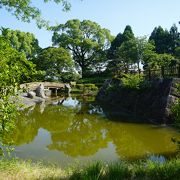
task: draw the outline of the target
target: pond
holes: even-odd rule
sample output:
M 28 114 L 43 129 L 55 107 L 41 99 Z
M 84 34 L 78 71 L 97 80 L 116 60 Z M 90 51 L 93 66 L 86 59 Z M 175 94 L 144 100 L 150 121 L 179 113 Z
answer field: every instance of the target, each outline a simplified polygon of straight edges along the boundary
M 171 128 L 149 124 L 125 123 L 122 118 L 117 119 L 117 121 L 113 121 L 105 115 L 101 107 L 96 104 L 93 97 L 71 96 L 73 97 L 62 97 L 49 99 L 47 102 L 26 110 L 22 112 L 16 123 L 16 127 L 14 131 L 6 137 L 8 141 L 12 141 L 15 148 L 14 155 L 23 159 L 42 160 L 46 162 L 51 162 L 59 164 L 62 167 L 67 167 L 68 165 L 76 163 L 85 164 L 89 162 L 98 160 L 108 162 L 116 161 L 120 159 L 123 159 L 131 161 L 144 158 L 153 159 L 163 161 L 167 158 L 174 156 L 176 153 L 176 145 L 171 142 L 171 138 L 174 137 L 180 138 L 180 134 Z

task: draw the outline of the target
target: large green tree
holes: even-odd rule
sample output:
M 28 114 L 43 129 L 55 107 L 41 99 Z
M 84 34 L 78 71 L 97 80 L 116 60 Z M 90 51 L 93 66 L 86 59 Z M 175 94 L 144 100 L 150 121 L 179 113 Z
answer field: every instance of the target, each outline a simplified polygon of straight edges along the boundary
M 125 28 L 123 33 L 121 33 L 117 34 L 117 35 L 114 39 L 111 44 L 111 46 L 108 51 L 108 58 L 111 59 L 116 59 L 117 57 L 117 49 L 121 46 L 123 42 L 130 40 L 135 39 L 134 34 L 132 30 L 131 26 L 127 25 Z
M 144 69 L 152 69 L 156 70 L 154 69 L 159 69 L 164 70 L 162 69 L 166 68 L 172 64 L 173 60 L 174 59 L 172 55 L 166 53 L 160 54 L 156 53 L 155 48 L 155 46 L 153 44 L 149 43 L 148 42 L 145 46 L 144 51 L 142 55 L 143 60 L 142 62 L 144 66 Z
M 170 53 L 174 55 L 177 47 L 180 47 L 180 32 L 179 34 L 178 29 L 176 25 L 174 23 L 173 25 L 170 29 L 169 34 L 170 32 Z
M 67 21 L 65 24 L 61 24 L 51 28 L 54 32 L 52 39 L 53 43 L 53 45 L 55 45 L 66 48 L 72 52 L 73 58 L 76 64 L 80 67 L 82 72 L 82 76 L 84 77 L 91 67 L 92 65 L 96 64 L 98 58 L 99 61 L 99 55 L 109 48 L 111 40 L 111 36 L 109 30 L 102 28 L 96 23 L 89 20 L 85 20 L 81 21 L 77 19 Z
M 69 52 L 65 49 L 61 47 L 60 48 L 50 47 L 44 49 L 36 56 L 38 57 L 34 58 L 34 60 L 33 62 L 35 63 L 38 70 L 41 70 L 46 72 L 46 78 L 50 80 L 52 80 L 58 78 L 59 82 L 60 81 L 72 80 L 74 74 L 75 77 L 74 66 L 74 64 L 70 55 Z
M 33 5 L 33 1 L 31 0 L 0 0 L 0 8 L 4 7 L 7 11 L 14 15 L 17 19 L 26 22 L 31 22 L 29 21 L 34 20 L 36 21 L 38 26 L 41 27 L 47 25 L 47 21 L 43 20 L 41 16 L 41 12 L 39 8 Z M 70 4 L 68 0 L 42 0 L 46 3 L 50 1 L 53 1 L 58 4 L 62 4 L 63 8 L 63 10 L 69 10 L 71 5 Z
M 134 34 L 132 30 L 131 26 L 127 25 L 125 28 L 123 34 L 119 33 L 112 42 L 111 45 L 111 46 L 108 51 L 108 58 L 110 59 L 109 63 L 107 67 L 107 71 L 111 71 L 114 73 L 121 71 L 126 72 L 130 71 L 129 70 L 130 65 L 137 59 L 137 48 L 135 39 Z
M 0 37 L 0 143 L 4 132 L 10 130 L 8 129 L 12 127 L 16 112 L 16 102 L 15 104 L 11 96 L 14 96 L 16 87 L 21 83 L 31 81 L 36 77 L 37 73 L 35 69 L 35 65 L 31 62 L 27 60 L 24 53 L 19 52 L 13 48 L 11 46 L 4 37 Z M 0 150 L 1 148 L 1 142 L 0 144 Z
M 175 52 L 175 56 L 180 62 L 180 46 L 178 47 L 176 47 Z
M 170 53 L 171 47 L 171 37 L 169 32 L 167 31 L 169 30 L 165 30 L 160 26 L 156 27 L 155 27 L 149 38 L 149 40 L 153 42 L 154 43 L 156 52 L 160 54 L 166 53 Z
M 15 83 L 19 84 L 24 82 L 33 80 L 33 79 L 37 73 L 37 72 L 35 69 L 35 65 L 31 62 L 27 60 L 25 54 L 20 52 L 19 52 L 13 48 L 11 46 L 7 40 L 3 37 L 0 37 L 0 88 L 8 86 L 15 86 L 14 82 Z
M 31 57 L 36 55 L 40 50 L 41 48 L 39 47 L 38 40 L 35 38 L 34 34 L 27 32 L 23 32 L 19 30 L 11 30 L 7 28 L 1 28 L 2 36 L 7 40 L 8 40 L 13 48 L 20 52 L 24 52 L 25 53 L 27 58 L 31 58 Z
M 131 69 L 136 62 L 137 62 L 138 58 L 138 54 L 136 41 L 133 39 L 130 40 L 124 41 L 120 47 L 118 49 L 117 54 L 119 61 L 122 65 L 122 70 L 126 73 L 128 73 L 131 66 Z

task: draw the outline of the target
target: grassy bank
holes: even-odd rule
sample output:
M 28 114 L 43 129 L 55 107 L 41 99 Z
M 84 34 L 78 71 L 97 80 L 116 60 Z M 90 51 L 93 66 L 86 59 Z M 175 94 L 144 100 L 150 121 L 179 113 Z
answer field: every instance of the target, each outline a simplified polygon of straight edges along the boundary
M 107 180 L 134 179 L 160 180 L 164 179 L 171 180 L 176 180 L 180 179 L 180 157 L 175 159 L 171 160 L 164 163 L 161 163 L 149 161 L 145 162 L 141 162 L 130 164 L 123 162 L 116 163 L 112 164 L 104 164 L 98 162 L 87 166 L 83 168 L 79 168 L 77 167 L 72 170 L 62 170 L 54 165 L 45 166 L 40 163 L 32 163 L 28 161 L 23 161 L 13 160 L 9 161 L 5 160 L 0 160 L 0 175 L 1 173 L 0 179 L 12 179 L 16 180 L 27 179 L 61 179 L 84 180 L 99 180 L 103 179 Z
M 82 180 L 86 179 L 91 180 L 114 180 L 129 179 L 133 179 L 137 180 L 141 179 L 152 180 L 160 180 L 164 179 L 171 180 L 176 180 L 180 179 L 180 159 L 176 159 L 172 160 L 162 164 L 163 163 L 154 162 L 150 161 L 146 162 L 141 162 L 132 164 L 128 164 L 124 162 L 115 163 L 115 164 L 104 165 L 100 163 L 93 164 L 88 167 L 84 168 L 84 169 L 79 171 L 77 170 L 71 175 L 70 179 L 77 180 Z
M 0 160 L 0 180 L 24 180 L 28 179 L 32 180 L 36 179 L 40 180 L 43 179 L 64 179 L 68 177 L 67 173 L 56 166 L 54 165 L 48 165 L 46 166 L 41 163 L 33 163 L 29 161 L 13 160 Z

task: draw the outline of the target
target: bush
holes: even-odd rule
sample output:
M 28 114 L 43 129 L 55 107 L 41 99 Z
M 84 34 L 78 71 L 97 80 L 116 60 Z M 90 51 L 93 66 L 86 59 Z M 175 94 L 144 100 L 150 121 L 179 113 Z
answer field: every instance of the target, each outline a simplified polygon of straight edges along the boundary
M 88 83 L 93 84 L 101 84 L 102 85 L 107 78 L 108 77 L 95 76 L 97 77 L 92 77 L 80 79 L 78 82 L 79 83 L 81 83 L 90 84 Z
M 178 99 L 178 101 L 172 106 L 171 110 L 175 119 L 175 123 L 176 127 L 180 128 L 180 99 Z M 176 85 L 178 93 L 180 94 L 180 84 L 178 84 Z
M 83 84 L 76 84 L 76 88 L 82 90 L 83 90 L 84 86 Z
M 98 89 L 99 88 L 94 85 L 96 84 L 76 84 L 76 88 L 84 91 L 86 90 L 97 91 Z
M 172 106 L 172 109 L 171 109 L 175 119 L 175 123 L 176 127 L 179 127 L 180 129 L 180 100 L 178 100 L 177 103 Z
M 124 77 L 121 78 L 123 88 L 124 87 L 130 89 L 140 89 L 141 86 L 143 82 L 143 77 L 141 76 L 138 75 L 140 74 L 125 74 Z

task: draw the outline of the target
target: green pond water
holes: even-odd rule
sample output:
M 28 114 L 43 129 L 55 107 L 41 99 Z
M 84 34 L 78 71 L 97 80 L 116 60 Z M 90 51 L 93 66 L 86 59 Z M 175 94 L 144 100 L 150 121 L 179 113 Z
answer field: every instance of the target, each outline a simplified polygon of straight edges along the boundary
M 167 158 L 172 157 L 176 152 L 176 145 L 171 142 L 171 138 L 174 137 L 180 138 L 180 133 L 179 133 L 171 128 L 149 124 L 141 124 L 120 122 L 124 120 L 121 118 L 117 118 L 118 121 L 112 121 L 111 118 L 106 117 L 106 112 L 103 112 L 102 108 L 95 104 L 93 97 L 85 98 L 74 96 L 74 97 L 50 99 L 47 102 L 26 110 L 22 112 L 16 123 L 16 128 L 12 134 L 8 134 L 6 138 L 9 142 L 12 141 L 15 148 L 13 155 L 25 159 L 42 160 L 46 162 L 51 162 L 59 164 L 62 168 L 75 163 L 85 164 L 89 162 L 98 160 L 108 162 L 116 161 L 120 159 L 130 160 L 128 161 L 144 158 L 163 161 Z

